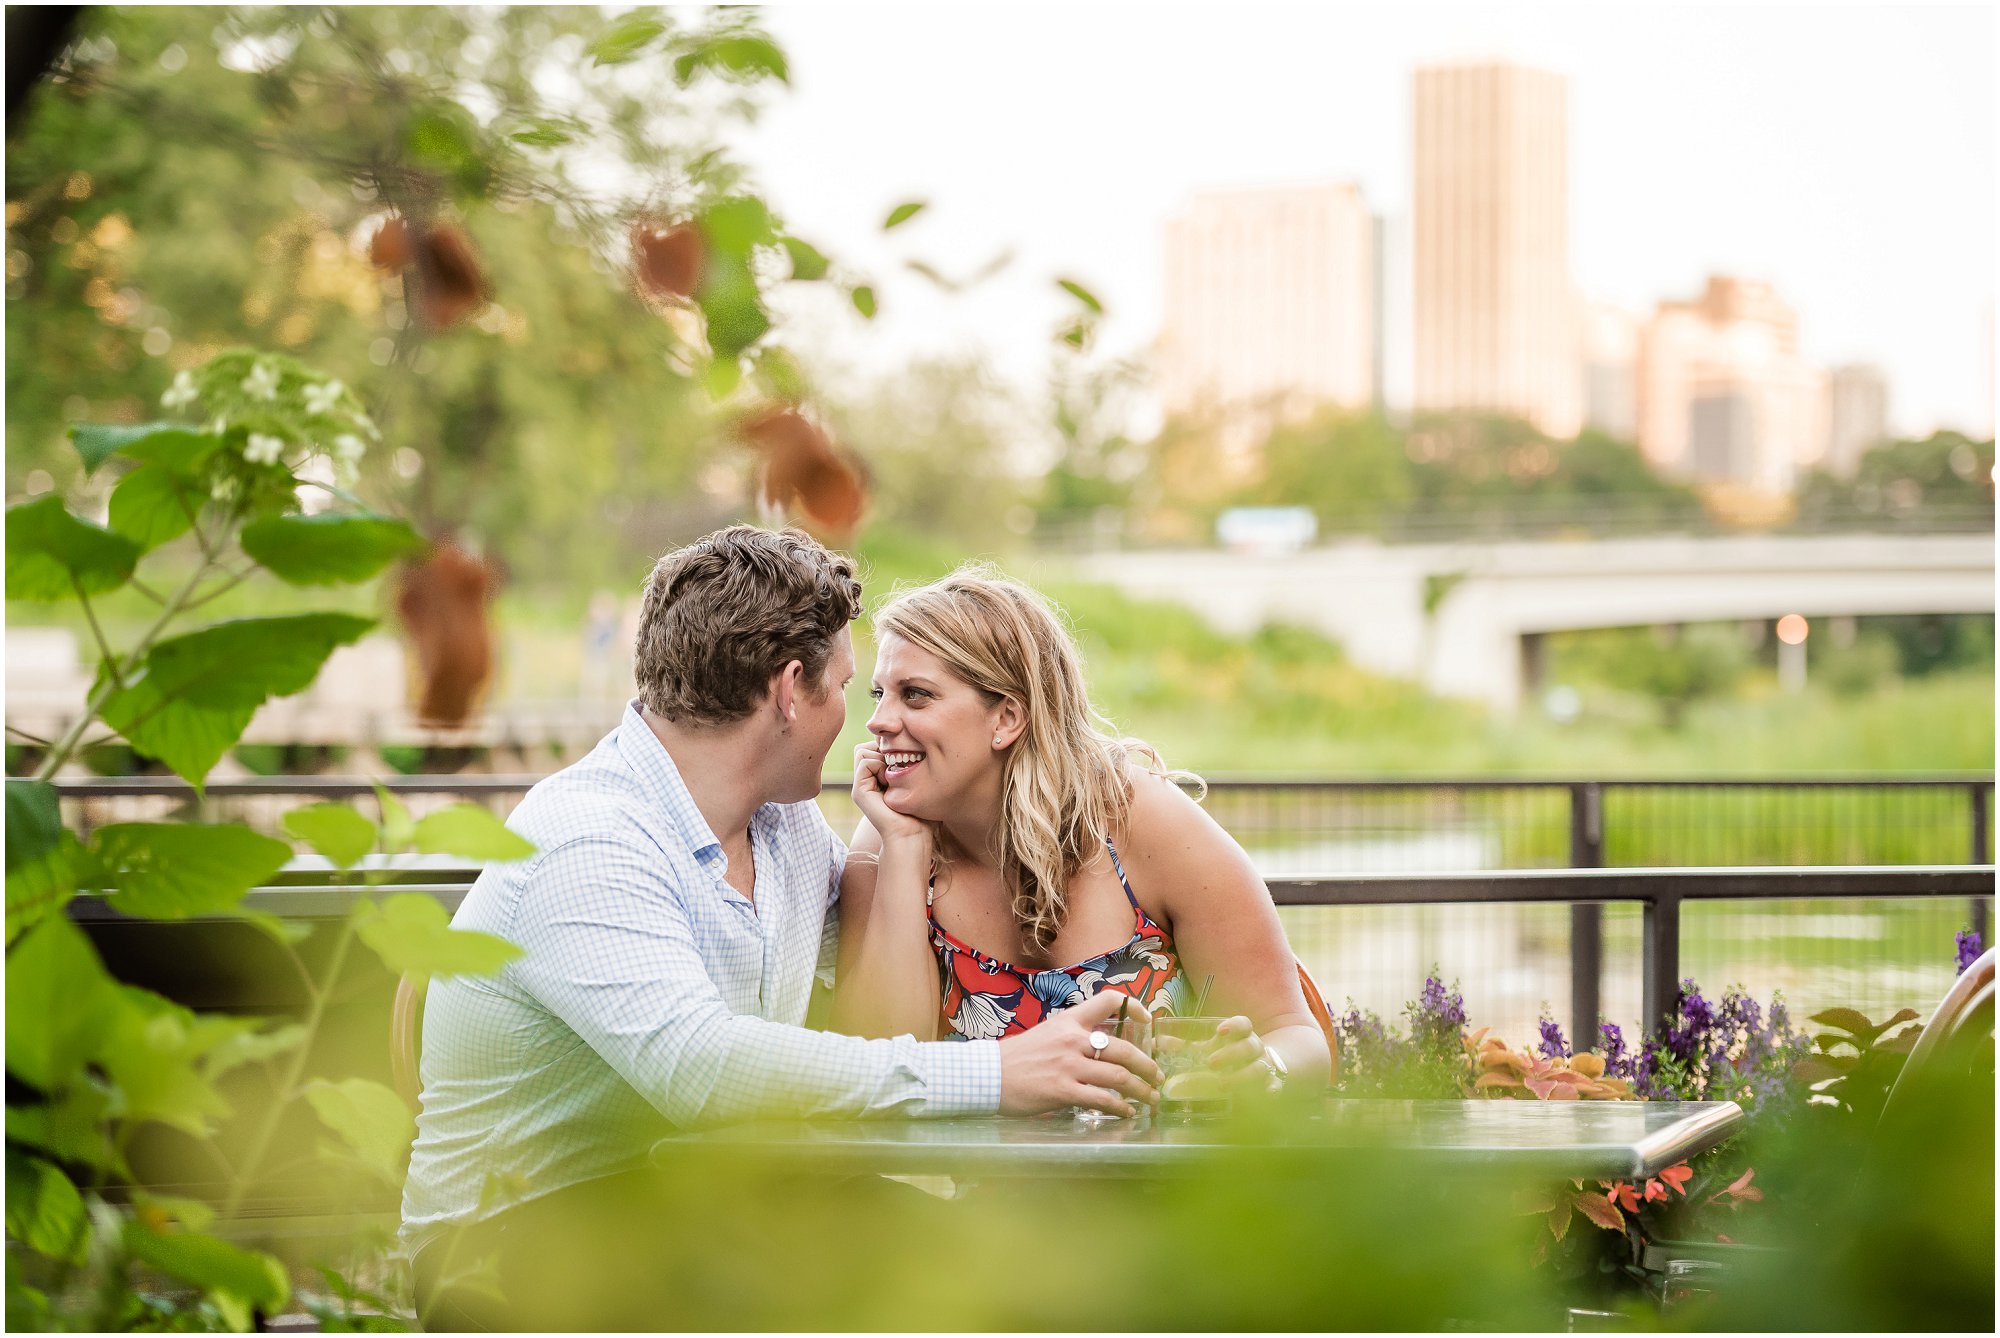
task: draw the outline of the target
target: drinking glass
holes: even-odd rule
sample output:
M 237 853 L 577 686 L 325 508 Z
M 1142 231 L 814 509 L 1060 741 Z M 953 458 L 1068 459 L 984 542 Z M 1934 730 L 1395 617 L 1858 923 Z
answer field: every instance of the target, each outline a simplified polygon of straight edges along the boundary
M 1092 1029 L 1093 1034 L 1099 1033 L 1131 1043 L 1150 1057 L 1153 1053 L 1153 1038 L 1150 1026 L 1137 1017 L 1121 1018 L 1114 1015 L 1095 1024 Z M 1093 1125 L 1128 1118 L 1089 1107 L 1077 1106 L 1071 1108 L 1074 1118 L 1080 1122 Z M 1146 1111 L 1141 1107 L 1138 1115 L 1143 1116 Z
M 1153 1021 L 1154 1058 L 1163 1071 L 1161 1114 L 1196 1116 L 1221 1112 L 1228 1107 L 1229 1097 L 1221 1077 L 1209 1069 L 1207 1061 L 1216 1048 L 1216 1032 L 1225 1019 L 1218 1016 L 1162 1016 Z

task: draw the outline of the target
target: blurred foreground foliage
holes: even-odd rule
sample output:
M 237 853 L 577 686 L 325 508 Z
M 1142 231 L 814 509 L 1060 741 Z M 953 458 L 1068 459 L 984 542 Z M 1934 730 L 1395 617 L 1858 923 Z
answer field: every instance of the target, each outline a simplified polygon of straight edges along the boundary
M 422 528 L 465 527 L 531 580 L 621 580 L 635 559 L 742 513 L 749 467 L 718 457 L 719 406 L 804 393 L 800 370 L 772 335 L 764 292 L 778 282 L 854 283 L 772 216 L 723 147 L 729 130 L 754 118 L 765 90 L 790 79 L 785 59 L 747 11 L 716 11 L 685 21 L 644 10 L 614 21 L 589 8 L 136 8 L 87 10 L 75 41 L 8 131 L 8 489 L 18 493 L 35 471 L 88 506 L 96 497 L 63 451 L 62 427 L 83 419 L 138 423 L 176 374 L 245 339 L 274 346 L 325 367 L 374 407 L 391 447 L 369 463 L 365 481 L 412 512 Z

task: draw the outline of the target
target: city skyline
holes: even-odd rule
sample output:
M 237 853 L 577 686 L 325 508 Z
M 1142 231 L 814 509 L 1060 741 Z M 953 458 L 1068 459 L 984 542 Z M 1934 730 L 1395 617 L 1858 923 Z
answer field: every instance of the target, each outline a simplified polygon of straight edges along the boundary
M 991 10 L 770 9 L 768 22 L 792 55 L 795 92 L 776 101 L 746 147 L 763 183 L 792 224 L 877 280 L 884 314 L 869 328 L 809 299 L 796 310 L 809 346 L 859 373 L 885 373 L 916 355 L 982 354 L 1018 385 L 1036 380 L 1067 302 L 1050 281 L 1059 273 L 1090 285 L 1109 307 L 1100 346 L 1105 355 L 1148 354 L 1163 327 L 1164 226 L 1202 191 L 1354 180 L 1372 213 L 1407 219 L 1411 203 L 1411 75 L 1419 64 L 1483 54 L 1555 71 L 1571 83 L 1571 275 L 1580 297 L 1642 315 L 1724 274 L 1768 281 L 1800 310 L 1805 356 L 1822 365 L 1876 364 L 1889 379 L 1892 430 L 1919 435 L 1938 426 L 1991 431 L 1993 283 L 1993 14 L 1975 9 L 1577 9 L 1517 6 L 1501 10 L 1233 10 L 1226 25 L 1175 9 L 1137 26 L 1127 10 L 1034 11 L 1034 23 L 994 23 Z M 944 295 L 900 267 L 914 257 L 963 276 L 1009 248 L 1018 256 L 1007 272 L 966 293 Z M 881 215 L 903 198 L 928 198 L 932 208 L 897 233 L 880 235 Z

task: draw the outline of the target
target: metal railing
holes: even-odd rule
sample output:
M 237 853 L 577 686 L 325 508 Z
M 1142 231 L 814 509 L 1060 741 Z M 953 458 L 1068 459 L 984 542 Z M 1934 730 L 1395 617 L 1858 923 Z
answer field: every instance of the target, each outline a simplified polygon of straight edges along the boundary
M 1673 1007 L 1682 978 L 1682 909 L 1691 903 L 1745 901 L 1969 899 L 1989 908 L 1994 891 L 1992 864 L 1960 866 L 1526 870 L 1416 874 L 1294 874 L 1265 879 L 1280 908 L 1451 905 L 1565 905 L 1576 911 L 1632 903 L 1641 910 L 1642 1019 L 1647 1027 L 1656 1027 Z M 477 867 L 428 862 L 424 866 L 375 870 L 365 886 L 362 873 L 309 869 L 287 870 L 276 883 L 250 892 L 244 907 L 289 919 L 332 920 L 345 914 L 357 898 L 382 890 L 425 892 L 454 911 L 479 872 Z M 76 918 L 86 922 L 119 919 L 105 904 L 86 897 L 73 904 Z M 1580 1047 L 1597 1032 L 1595 1009 L 1572 1016 Z M 1572 944 L 1572 970 L 1583 959 Z
M 1307 873 L 1335 869 L 1342 878 L 1398 874 L 1522 886 L 1510 871 L 1614 868 L 1869 867 L 1984 865 L 1991 860 L 1992 777 L 1963 776 L 1912 778 L 1669 780 L 1311 780 L 1221 777 L 1210 781 L 1205 807 L 1249 851 L 1275 891 Z M 296 802 L 373 797 L 374 781 L 339 777 L 272 777 L 214 782 L 202 796 L 171 777 L 68 780 L 58 786 L 73 825 L 166 816 L 242 817 L 267 827 Z M 1569 898 L 1569 1018 L 1587 1036 L 1603 1016 L 1604 902 L 1622 898 Z M 541 778 L 533 775 L 395 777 L 382 783 L 420 813 L 433 803 L 467 800 L 508 808 Z M 821 806 L 844 831 L 856 820 L 844 778 L 826 778 Z M 1990 897 L 1970 896 L 1966 924 L 1990 942 Z M 1662 901 L 1647 913 L 1678 918 L 1678 904 Z M 1648 962 L 1677 961 L 1650 948 Z

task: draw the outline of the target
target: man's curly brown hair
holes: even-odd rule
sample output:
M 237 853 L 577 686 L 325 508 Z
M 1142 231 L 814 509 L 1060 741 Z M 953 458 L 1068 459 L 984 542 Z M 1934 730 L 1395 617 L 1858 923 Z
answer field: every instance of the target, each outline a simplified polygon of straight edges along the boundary
M 795 659 L 802 664 L 804 683 L 817 701 L 833 686 L 823 681 L 839 630 L 861 614 L 861 590 L 852 559 L 830 551 L 799 529 L 775 531 L 737 524 L 660 557 L 646 582 L 635 652 L 635 675 L 640 698 L 647 710 L 676 723 L 722 725 L 748 717 L 773 676 Z

